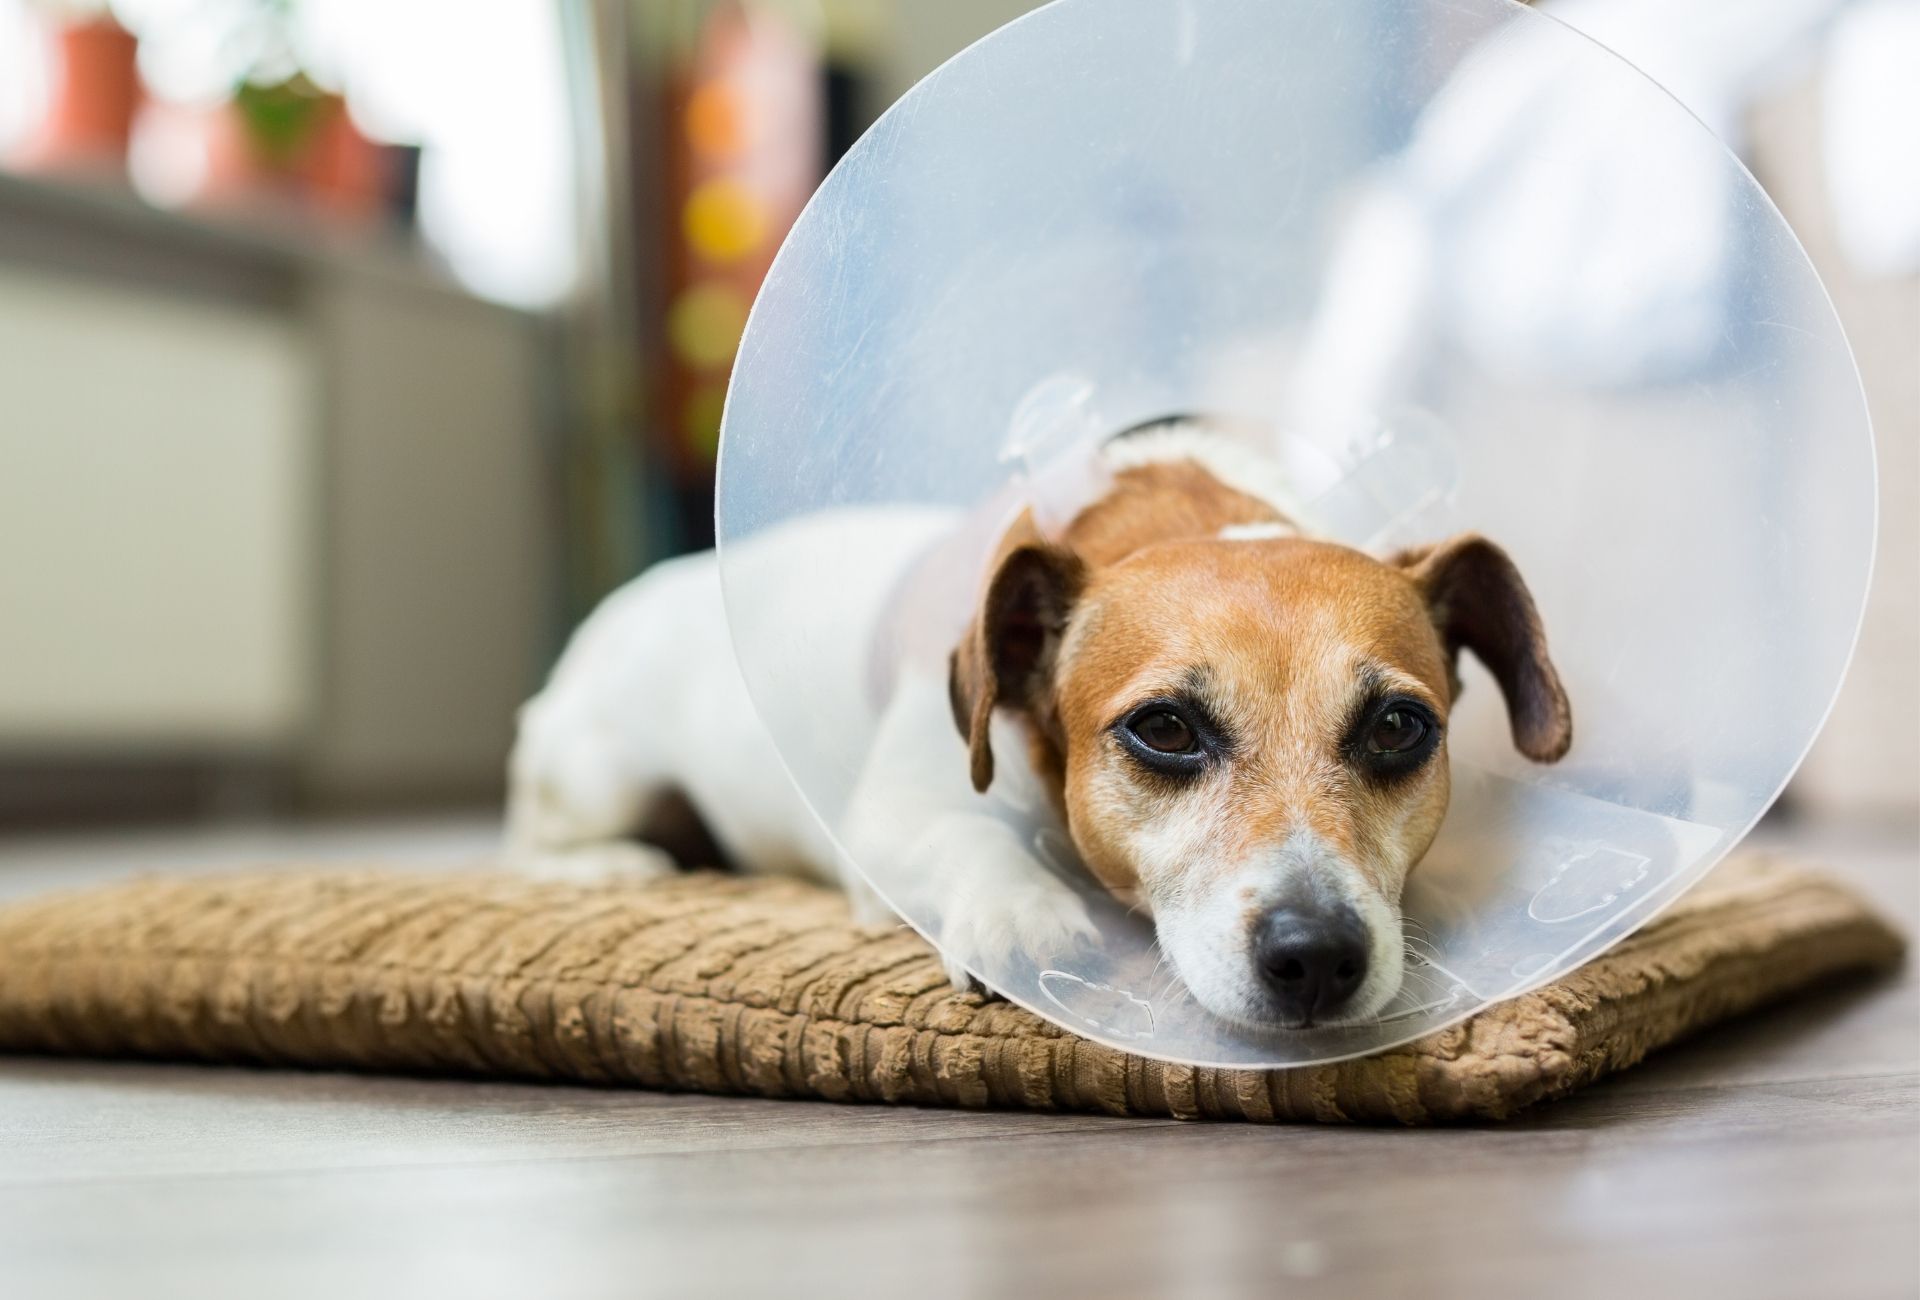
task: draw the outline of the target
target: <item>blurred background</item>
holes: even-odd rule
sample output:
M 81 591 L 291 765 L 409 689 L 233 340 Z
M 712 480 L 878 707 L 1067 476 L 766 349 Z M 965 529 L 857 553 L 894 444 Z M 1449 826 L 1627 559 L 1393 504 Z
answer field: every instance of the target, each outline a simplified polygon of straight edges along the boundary
M 785 231 L 829 166 L 896 97 L 947 57 L 1028 7 L 1016 0 L 497 0 L 480 7 L 433 0 L 0 0 L 0 829 L 262 820 L 489 806 L 499 797 L 513 714 L 591 604 L 654 558 L 710 544 L 714 454 L 728 370 L 753 294 Z M 1824 276 L 1857 354 L 1879 438 L 1881 553 L 1857 661 L 1829 727 L 1789 792 L 1785 815 L 1912 830 L 1920 823 L 1920 341 L 1920 0 L 1697 0 L 1698 11 L 1742 14 L 1735 43 L 1723 25 L 1667 21 L 1641 0 L 1575 0 L 1552 8 L 1658 74 L 1738 151 L 1787 216 Z

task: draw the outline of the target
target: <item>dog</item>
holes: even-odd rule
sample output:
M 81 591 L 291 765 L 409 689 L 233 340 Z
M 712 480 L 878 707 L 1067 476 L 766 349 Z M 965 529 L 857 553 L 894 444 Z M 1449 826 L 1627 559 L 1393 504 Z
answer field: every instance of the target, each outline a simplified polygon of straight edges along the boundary
M 1052 950 L 1093 934 L 1085 906 L 984 803 L 985 792 L 1025 786 L 1065 831 L 1087 872 L 1115 897 L 1151 919 L 1162 951 L 1197 1002 L 1222 1020 L 1264 1031 L 1358 1022 L 1376 1016 L 1398 992 L 1406 965 L 1400 893 L 1437 833 L 1449 802 L 1448 715 L 1459 693 L 1458 655 L 1471 651 L 1500 685 L 1518 752 L 1541 764 L 1559 760 L 1572 742 L 1572 717 L 1533 598 L 1508 555 L 1473 533 L 1379 558 L 1305 534 L 1285 515 L 1280 467 L 1222 423 L 1177 417 L 1134 427 L 1100 445 L 1097 487 L 1051 527 L 1026 508 L 1004 524 L 980 575 L 977 597 L 943 658 L 891 667 L 877 715 L 871 697 L 875 634 L 917 584 L 916 562 L 956 526 L 950 511 L 855 511 L 787 524 L 738 545 L 746 566 L 756 545 L 830 581 L 788 585 L 766 624 L 790 639 L 811 718 L 842 718 L 866 760 L 831 836 L 796 791 L 744 687 L 732 653 L 716 557 L 709 552 L 659 564 L 610 597 L 580 627 L 542 690 L 523 708 L 509 768 L 508 854 L 535 871 L 589 876 L 674 870 L 671 857 L 638 841 L 667 811 L 692 809 L 730 865 L 749 871 L 805 874 L 844 884 L 870 923 L 889 915 L 847 861 L 899 862 L 937 904 L 941 956 L 957 984 L 1011 952 Z

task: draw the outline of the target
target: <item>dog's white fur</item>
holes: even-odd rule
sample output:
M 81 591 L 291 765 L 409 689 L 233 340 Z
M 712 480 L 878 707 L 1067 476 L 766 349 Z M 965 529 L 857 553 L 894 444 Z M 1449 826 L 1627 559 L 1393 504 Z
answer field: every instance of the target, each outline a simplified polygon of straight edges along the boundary
M 626 841 L 652 801 L 670 788 L 686 795 L 738 868 L 839 878 L 868 922 L 888 915 L 843 859 L 906 862 L 943 924 L 937 936 L 949 974 L 959 983 L 1016 950 L 1056 949 L 1093 930 L 1084 907 L 970 786 L 966 744 L 956 735 L 944 672 L 907 663 L 870 732 L 853 739 L 868 755 L 836 840 L 824 831 L 790 781 L 748 695 L 732 652 L 716 554 L 704 553 L 661 563 L 608 598 L 578 630 L 543 690 L 524 707 L 510 765 L 509 856 L 536 871 L 583 876 L 666 870 L 664 854 Z M 851 511 L 809 517 L 748 539 L 729 559 L 743 571 L 772 555 L 790 572 L 832 573 L 832 578 L 789 590 L 761 624 L 791 647 L 794 689 L 841 702 L 848 725 L 870 715 L 874 630 L 911 565 L 955 518 L 940 512 Z M 1263 895 L 1308 880 L 1344 899 L 1369 923 L 1371 974 L 1353 1004 L 1354 1016 L 1375 1013 L 1399 986 L 1403 947 L 1397 909 L 1302 833 L 1216 875 L 1227 883 L 1202 898 L 1176 892 L 1135 901 L 1156 918 L 1161 943 L 1201 1002 L 1231 1018 L 1257 1020 L 1262 999 L 1241 916 L 1255 888 Z M 1113 470 L 1160 461 L 1194 460 L 1223 482 L 1282 510 L 1287 503 L 1275 469 L 1241 446 L 1200 429 L 1176 425 L 1112 443 L 1104 454 Z M 995 796 L 1044 815 L 1048 804 L 1016 721 L 994 719 Z M 1207 853 L 1205 827 L 1164 826 L 1170 854 Z M 1244 529 L 1249 540 L 1275 536 L 1275 525 Z
M 880 924 L 892 915 L 848 863 L 795 787 L 747 692 L 734 656 L 715 552 L 661 562 L 608 597 L 577 630 L 542 691 L 523 707 L 509 769 L 507 840 L 509 860 L 537 874 L 579 879 L 652 875 L 675 869 L 663 851 L 627 839 L 656 800 L 670 790 L 685 794 L 732 863 L 746 872 L 808 875 L 847 888 L 864 923 Z M 931 905 L 946 921 L 938 938 L 949 974 L 960 983 L 1012 952 L 1092 931 L 1083 904 L 1046 871 L 1004 821 L 989 814 L 969 783 L 966 748 L 954 730 L 944 676 L 903 664 L 887 706 L 860 744 L 870 756 L 838 832 L 853 859 L 904 861 L 932 890 Z M 782 572 L 834 574 L 804 591 L 781 591 L 782 610 L 765 614 L 801 656 L 793 669 L 813 698 L 839 702 L 823 710 L 853 725 L 869 714 L 874 630 L 904 572 L 953 521 L 951 514 L 850 511 L 808 517 L 742 543 L 734 562 L 749 570 L 758 556 L 775 557 Z M 1003 767 L 997 797 L 1038 812 L 1046 803 L 1012 719 L 997 719 L 993 728 Z M 849 572 L 850 557 L 870 561 Z

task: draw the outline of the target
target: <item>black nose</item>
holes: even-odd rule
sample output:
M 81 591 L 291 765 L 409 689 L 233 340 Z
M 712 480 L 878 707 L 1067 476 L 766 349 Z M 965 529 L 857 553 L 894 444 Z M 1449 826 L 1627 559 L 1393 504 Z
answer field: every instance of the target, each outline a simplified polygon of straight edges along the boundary
M 1302 1024 L 1333 1015 L 1347 1003 L 1366 977 L 1369 953 L 1368 935 L 1353 909 L 1341 906 L 1327 911 L 1305 911 L 1283 908 L 1270 912 L 1258 923 L 1253 942 L 1253 958 L 1284 1019 Z

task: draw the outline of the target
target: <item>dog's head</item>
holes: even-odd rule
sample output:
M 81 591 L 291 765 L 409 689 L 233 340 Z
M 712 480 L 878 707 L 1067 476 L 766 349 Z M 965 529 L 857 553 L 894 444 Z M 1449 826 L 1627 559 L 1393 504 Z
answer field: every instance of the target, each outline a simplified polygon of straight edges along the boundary
M 1489 667 L 1504 693 L 1516 748 L 1535 761 L 1556 761 L 1571 743 L 1571 717 L 1534 604 L 1516 568 L 1499 546 L 1472 534 L 1380 561 L 1341 545 L 1247 531 L 1146 545 L 1109 564 L 1093 564 L 1068 542 L 1046 540 L 1023 520 L 1001 544 L 972 627 L 952 658 L 951 696 L 978 790 L 994 778 L 987 726 L 995 708 L 1015 711 L 1028 721 L 1035 766 L 1053 787 L 1082 860 L 1112 893 L 1152 915 L 1163 951 L 1199 1001 L 1219 1016 L 1264 1027 L 1337 1023 L 1373 1016 L 1396 994 L 1404 973 L 1401 888 L 1437 833 L 1448 801 L 1447 726 L 1462 648 Z

